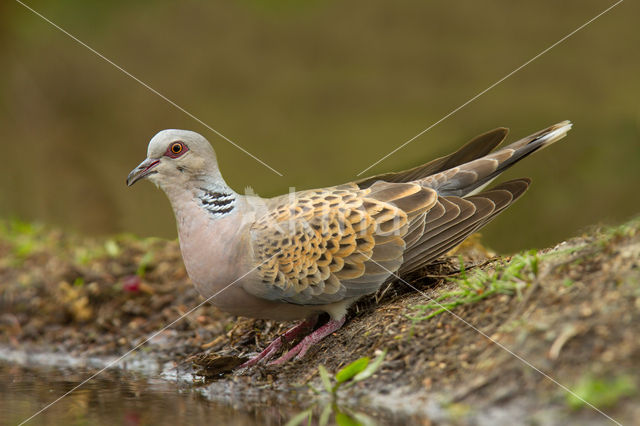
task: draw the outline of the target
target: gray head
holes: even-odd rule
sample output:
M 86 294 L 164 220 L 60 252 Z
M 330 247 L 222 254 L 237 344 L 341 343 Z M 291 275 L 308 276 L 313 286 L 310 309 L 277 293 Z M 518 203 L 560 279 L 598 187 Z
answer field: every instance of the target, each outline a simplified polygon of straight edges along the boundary
M 209 142 L 201 135 L 192 131 L 171 129 L 158 132 L 151 140 L 148 145 L 147 158 L 134 169 L 127 177 L 127 185 L 130 186 L 143 178 L 147 178 L 161 188 L 165 190 L 175 186 L 185 187 L 192 183 L 218 181 L 224 183 L 219 171 L 215 153 Z

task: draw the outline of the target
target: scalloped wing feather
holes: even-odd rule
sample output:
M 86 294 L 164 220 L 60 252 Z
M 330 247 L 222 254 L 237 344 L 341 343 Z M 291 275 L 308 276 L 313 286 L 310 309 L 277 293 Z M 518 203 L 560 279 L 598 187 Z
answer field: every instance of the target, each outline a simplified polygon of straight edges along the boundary
M 412 183 L 395 183 L 379 182 L 365 189 L 344 185 L 338 187 L 303 191 L 269 200 L 266 213 L 251 226 L 252 245 L 258 262 L 266 262 L 258 267 L 262 288 L 246 288 L 252 293 L 268 299 L 300 304 L 326 304 L 352 297 L 358 297 L 373 291 L 389 277 L 391 271 L 396 271 L 403 262 L 403 254 L 407 246 L 406 238 L 410 229 L 423 229 L 426 212 L 437 203 L 437 195 L 434 190 Z

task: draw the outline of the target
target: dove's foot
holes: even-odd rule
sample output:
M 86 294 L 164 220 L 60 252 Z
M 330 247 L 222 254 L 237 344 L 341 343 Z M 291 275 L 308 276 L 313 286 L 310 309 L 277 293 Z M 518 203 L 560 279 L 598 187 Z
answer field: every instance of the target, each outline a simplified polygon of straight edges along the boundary
M 264 361 L 267 361 L 272 358 L 275 354 L 282 346 L 284 342 L 289 342 L 291 341 L 301 334 L 308 332 L 315 326 L 318 320 L 317 316 L 302 322 L 290 329 L 270 343 L 264 350 L 254 357 L 239 366 L 238 368 L 250 367 Z
M 322 326 L 307 336 L 299 343 L 285 354 L 276 360 L 269 363 L 268 365 L 281 365 L 292 359 L 294 356 L 297 359 L 301 359 L 311 347 L 320 341 L 324 338 L 342 327 L 345 322 L 346 317 L 343 317 L 337 320 L 332 319 Z

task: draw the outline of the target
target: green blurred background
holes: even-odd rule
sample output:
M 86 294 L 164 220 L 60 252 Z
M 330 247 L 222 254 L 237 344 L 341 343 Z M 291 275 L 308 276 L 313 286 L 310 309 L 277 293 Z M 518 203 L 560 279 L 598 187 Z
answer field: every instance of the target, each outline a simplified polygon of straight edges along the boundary
M 240 193 L 249 185 L 260 195 L 269 196 L 297 189 L 332 185 L 355 179 L 356 174 L 612 4 L 608 1 L 469 1 L 447 2 L 362 0 L 346 1 L 196 1 L 115 1 L 105 2 L 28 0 L 28 4 L 284 174 L 279 177 L 13 1 L 0 2 L 0 122 L 3 165 L 0 169 L 0 217 L 44 222 L 90 234 L 124 232 L 173 238 L 176 234 L 172 212 L 162 193 L 148 183 L 126 188 L 124 181 L 129 171 L 145 157 L 147 142 L 161 128 L 185 128 L 201 132 L 214 144 L 227 182 Z M 486 244 L 502 252 L 545 246 L 576 234 L 588 224 L 620 221 L 640 212 L 640 57 L 639 4 L 628 0 L 372 169 L 370 174 L 406 168 L 452 151 L 478 133 L 500 126 L 510 127 L 512 140 L 568 118 L 575 124 L 567 139 L 512 168 L 505 177 L 531 176 L 535 182 L 528 194 L 483 231 Z

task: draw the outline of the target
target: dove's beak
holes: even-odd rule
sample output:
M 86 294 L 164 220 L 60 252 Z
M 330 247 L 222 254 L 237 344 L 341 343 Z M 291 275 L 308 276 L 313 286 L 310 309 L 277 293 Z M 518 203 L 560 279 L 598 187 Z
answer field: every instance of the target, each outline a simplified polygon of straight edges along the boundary
M 131 171 L 126 180 L 127 186 L 131 186 L 136 182 L 152 174 L 157 173 L 157 171 L 153 170 L 161 161 L 157 159 L 151 159 L 147 158 L 141 163 L 133 170 Z

